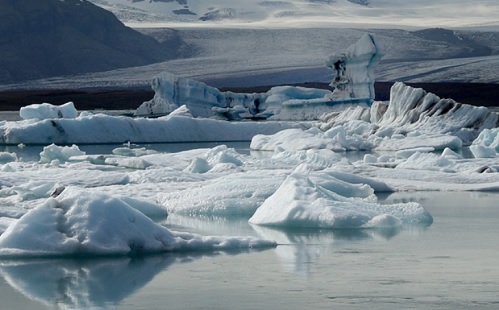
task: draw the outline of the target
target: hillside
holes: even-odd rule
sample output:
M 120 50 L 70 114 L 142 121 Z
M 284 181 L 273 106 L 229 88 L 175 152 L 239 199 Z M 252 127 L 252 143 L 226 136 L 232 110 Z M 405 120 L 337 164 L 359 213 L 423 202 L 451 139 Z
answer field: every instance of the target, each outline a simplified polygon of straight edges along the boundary
M 0 83 L 15 83 L 20 81 L 47 77 L 51 76 L 102 71 L 119 68 L 143 65 L 175 57 L 178 42 L 174 40 L 175 45 L 165 48 L 165 44 L 160 44 L 155 40 L 123 25 L 113 14 L 85 0 L 1 0 L 0 5 Z
M 344 27 L 397 28 L 416 27 L 420 28 L 439 27 L 447 28 L 466 27 L 482 27 L 490 29 L 498 27 L 499 2 L 495 0 L 420 0 L 416 1 L 398 0 L 261 0 L 254 1 L 238 0 L 89 0 L 113 12 L 124 23 L 138 27 L 164 27 L 205 26 L 268 27 L 272 28 L 287 27 L 293 28 L 314 27 Z

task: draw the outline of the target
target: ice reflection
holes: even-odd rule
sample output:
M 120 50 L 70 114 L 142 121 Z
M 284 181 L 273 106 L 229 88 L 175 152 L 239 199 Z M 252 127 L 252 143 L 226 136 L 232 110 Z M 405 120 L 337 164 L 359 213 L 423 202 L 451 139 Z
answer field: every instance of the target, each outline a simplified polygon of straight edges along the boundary
M 0 265 L 0 273 L 11 286 L 27 297 L 50 307 L 56 307 L 60 309 L 69 309 L 95 307 L 103 307 L 118 304 L 125 298 L 131 295 L 149 282 L 159 272 L 179 260 L 179 255 L 162 255 L 142 258 L 74 259 L 19 260 L 4 262 Z
M 156 275 L 175 263 L 188 263 L 207 255 L 216 255 L 220 253 L 200 253 L 195 252 L 179 254 L 168 253 L 168 254 L 139 257 L 78 259 L 34 259 L 1 261 L 0 266 L 0 274 L 8 284 L 31 300 L 41 303 L 50 308 L 63 309 L 104 308 L 118 305 L 125 299 L 137 292 L 152 280 Z M 227 254 L 238 254 L 243 252 L 234 253 Z
M 346 242 L 350 243 L 357 241 L 378 239 L 385 240 L 389 240 L 399 234 L 401 230 L 400 228 L 372 229 L 353 229 L 331 230 L 301 229 L 280 229 L 258 226 L 252 226 L 262 238 L 276 241 L 279 244 L 275 251 L 281 260 L 284 267 L 289 272 L 305 274 L 309 274 L 311 266 L 318 262 L 319 257 L 326 252 L 331 250 L 331 245 L 335 243 Z

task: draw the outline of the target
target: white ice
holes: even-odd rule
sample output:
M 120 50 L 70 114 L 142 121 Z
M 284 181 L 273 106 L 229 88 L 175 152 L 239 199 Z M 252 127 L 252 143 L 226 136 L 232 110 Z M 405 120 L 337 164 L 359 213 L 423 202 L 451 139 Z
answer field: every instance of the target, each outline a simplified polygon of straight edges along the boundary
M 265 201 L 248 221 L 253 224 L 270 226 L 293 227 L 350 229 L 355 228 L 394 228 L 406 224 L 413 224 L 430 225 L 433 220 L 429 212 L 416 203 L 403 203 L 392 205 L 381 205 L 375 202 L 375 197 L 371 195 L 364 197 L 355 197 L 351 194 L 343 196 L 336 187 L 344 188 L 343 181 L 334 180 L 336 184 L 328 189 L 318 185 L 310 180 L 307 165 L 300 165 L 289 175 L 276 192 Z M 349 192 L 360 192 L 366 185 L 350 185 Z
M 52 143 L 61 144 L 93 144 L 133 142 L 138 143 L 167 142 L 192 142 L 215 141 L 239 141 L 250 140 L 256 133 L 275 133 L 283 129 L 302 126 L 304 124 L 285 122 L 261 122 L 257 124 L 248 122 L 230 122 L 206 118 L 197 118 L 176 114 L 154 119 L 142 118 L 119 117 L 102 114 L 85 113 L 73 119 L 56 119 L 34 120 L 0 123 L 0 144 L 38 144 L 47 145 Z
M 0 177 L 2 184 L 0 191 L 0 248 L 1 255 L 97 255 L 195 249 L 214 250 L 247 247 L 271 246 L 275 243 L 244 237 L 204 237 L 187 232 L 176 233 L 181 218 L 194 220 L 199 217 L 236 218 L 245 221 L 267 225 L 343 228 L 348 227 L 362 229 L 387 226 L 402 229 L 407 225 L 430 225 L 431 216 L 417 204 L 381 205 L 373 194 L 389 191 L 432 190 L 454 191 L 471 190 L 499 190 L 499 158 L 468 159 L 447 148 L 440 154 L 433 153 L 433 147 L 422 147 L 384 154 L 370 153 L 358 160 L 348 160 L 343 152 L 335 153 L 331 149 L 285 150 L 282 145 L 269 154 L 254 153 L 245 155 L 223 145 L 208 149 L 197 149 L 175 153 L 163 153 L 142 147 L 120 146 L 108 154 L 85 155 L 77 146 L 68 147 L 51 145 L 42 150 L 40 162 L 22 161 L 17 159 L 1 164 Z M 253 233 L 245 231 L 249 235 L 259 235 L 256 227 Z M 308 168 L 295 168 L 305 163 Z M 171 217 L 165 219 L 167 211 Z M 180 230 L 190 230 L 187 226 Z
M 477 154 L 479 145 L 483 156 L 484 144 L 491 143 L 487 137 L 487 130 L 496 126 L 498 119 L 497 114 L 486 108 L 457 103 L 451 99 L 441 99 L 437 96 L 422 89 L 408 86 L 402 83 L 395 83 L 391 90 L 390 103 L 376 102 L 369 108 L 360 106 L 348 108 L 341 112 L 333 112 L 323 115 L 322 121 L 317 128 L 311 128 L 306 130 L 292 129 L 285 130 L 273 135 L 257 135 L 252 139 L 251 148 L 257 150 L 266 150 L 271 151 L 278 147 L 293 150 L 318 149 L 325 148 L 335 150 L 383 150 L 387 151 L 410 150 L 425 147 L 440 151 L 446 149 L 459 150 L 465 145 L 473 144 L 472 149 Z M 481 138 L 473 142 L 480 134 Z
M 56 198 L 48 198 L 46 202 L 34 208 L 16 222 L 8 227 L 0 237 L 0 256 L 72 256 L 101 255 L 123 255 L 192 250 L 227 250 L 235 248 L 249 248 L 274 247 L 275 243 L 248 237 L 207 237 L 186 233 L 176 233 L 156 223 L 139 211 L 130 206 L 128 199 L 122 200 L 103 193 L 87 192 L 79 189 L 67 188 Z
M 377 64 L 384 55 L 384 48 L 374 34 L 364 34 L 358 42 L 351 46 L 345 52 L 334 53 L 329 56 L 326 61 L 326 65 L 333 70 L 334 74 L 333 80 L 330 85 L 336 89 L 331 96 L 332 99 L 346 100 L 354 98 L 363 99 L 367 99 L 371 101 L 375 99 L 374 84 L 375 79 L 374 70 Z
M 26 120 L 31 119 L 42 120 L 46 119 L 65 118 L 75 118 L 78 114 L 73 102 L 68 102 L 68 103 L 58 106 L 53 105 L 48 103 L 36 104 L 21 107 L 20 112 L 20 118 Z
M 432 216 L 417 203 L 378 204 L 375 193 L 397 191 L 428 191 L 499 190 L 499 159 L 497 155 L 497 115 L 485 108 L 466 105 L 397 83 L 392 87 L 390 102 L 375 102 L 371 105 L 343 104 L 335 92 L 294 87 L 277 87 L 264 94 L 242 94 L 224 93 L 198 82 L 169 75 L 155 81 L 157 94 L 150 105 L 143 106 L 148 114 L 165 113 L 170 115 L 154 118 L 113 116 L 86 112 L 71 118 L 54 117 L 41 106 L 31 106 L 31 117 L 21 121 L 0 123 L 0 143 L 5 144 L 46 144 L 38 161 L 24 161 L 12 152 L 0 153 L 0 256 L 53 256 L 126 255 L 172 251 L 215 251 L 277 246 L 275 241 L 233 236 L 211 237 L 195 234 L 182 227 L 180 219 L 201 217 L 234 218 L 255 224 L 286 227 L 370 229 L 377 228 L 403 229 L 408 225 L 428 226 L 432 221 Z M 359 88 L 371 93 L 370 67 L 364 63 L 376 62 L 378 55 L 374 38 L 366 36 L 342 57 L 331 57 L 331 64 L 339 73 L 335 91 L 348 92 L 351 99 L 358 99 Z M 132 143 L 168 142 L 251 141 L 252 153 L 244 155 L 223 145 L 208 149 L 196 149 L 175 153 L 164 153 L 136 146 Z M 108 154 L 86 155 L 76 144 L 117 143 L 122 144 Z M 342 68 L 338 60 L 363 64 L 350 72 Z M 362 158 L 348 160 L 348 151 L 368 151 Z M 463 146 L 469 145 L 476 158 L 462 156 Z M 240 120 L 247 117 L 270 118 L 259 122 Z M 164 99 L 164 111 L 155 110 L 154 104 Z M 247 228 L 250 236 L 258 235 L 259 228 Z M 271 118 L 294 120 L 302 121 L 276 121 Z M 347 77 L 348 83 L 343 85 L 341 77 Z M 365 76 L 365 80 L 357 79 L 356 74 Z M 340 103 L 330 107 L 326 102 Z M 179 228 L 182 233 L 166 227 Z

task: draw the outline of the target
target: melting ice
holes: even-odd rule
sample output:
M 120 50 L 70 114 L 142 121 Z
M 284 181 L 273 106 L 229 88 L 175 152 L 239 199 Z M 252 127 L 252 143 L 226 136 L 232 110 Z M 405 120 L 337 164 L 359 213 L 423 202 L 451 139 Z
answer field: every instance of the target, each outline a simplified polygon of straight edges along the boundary
M 374 101 L 372 71 L 384 52 L 374 36 L 368 35 L 344 52 L 331 54 L 326 64 L 334 71 L 333 91 L 283 86 L 261 94 L 224 93 L 205 84 L 164 73 L 154 80 L 155 97 L 138 108 L 135 118 L 82 112 L 79 116 L 72 103 L 58 108 L 47 104 L 28 106 L 21 111 L 22 121 L 0 123 L 0 143 L 5 144 L 37 144 L 45 146 L 38 161 L 23 161 L 14 153 L 0 153 L 0 256 L 56 256 L 129 255 L 158 252 L 203 250 L 210 251 L 276 247 L 275 241 L 243 236 L 205 236 L 185 231 L 174 218 L 212 216 L 243 219 L 253 224 L 254 236 L 265 229 L 259 226 L 300 227 L 336 229 L 360 229 L 403 228 L 409 225 L 426 226 L 432 224 L 432 215 L 417 203 L 380 204 L 375 194 L 386 191 L 433 190 L 453 191 L 472 190 L 499 190 L 499 175 L 497 115 L 485 108 L 462 104 L 398 83 L 392 86 L 390 102 Z M 174 153 L 157 152 L 143 147 L 135 147 L 133 143 L 176 142 L 181 141 L 251 141 L 251 150 L 265 153 L 242 154 L 224 145 L 209 149 L 197 149 Z M 84 143 L 126 143 L 107 154 L 87 155 L 77 146 Z M 345 151 L 367 151 L 362 159 L 348 160 Z M 461 153 L 468 144 L 475 158 L 465 158 Z

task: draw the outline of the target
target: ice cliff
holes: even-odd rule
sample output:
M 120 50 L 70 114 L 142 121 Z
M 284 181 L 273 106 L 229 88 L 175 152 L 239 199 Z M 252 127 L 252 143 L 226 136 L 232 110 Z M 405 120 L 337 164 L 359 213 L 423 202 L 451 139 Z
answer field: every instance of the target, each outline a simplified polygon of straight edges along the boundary
M 344 51 L 330 55 L 325 64 L 333 70 L 334 78 L 330 85 L 334 90 L 323 90 L 289 86 L 272 88 L 269 92 L 248 94 L 242 93 L 222 92 L 203 83 L 169 73 L 163 73 L 154 78 L 152 82 L 152 88 L 155 92 L 154 97 L 149 101 L 143 103 L 136 111 L 136 115 L 143 116 L 165 115 L 182 105 L 186 105 L 194 116 L 207 117 L 217 116 L 228 119 L 256 118 L 267 118 L 285 120 L 317 119 L 321 114 L 335 110 L 344 109 L 346 105 L 371 104 L 374 99 L 374 68 L 384 54 L 383 50 L 374 34 L 364 34 L 359 41 Z

